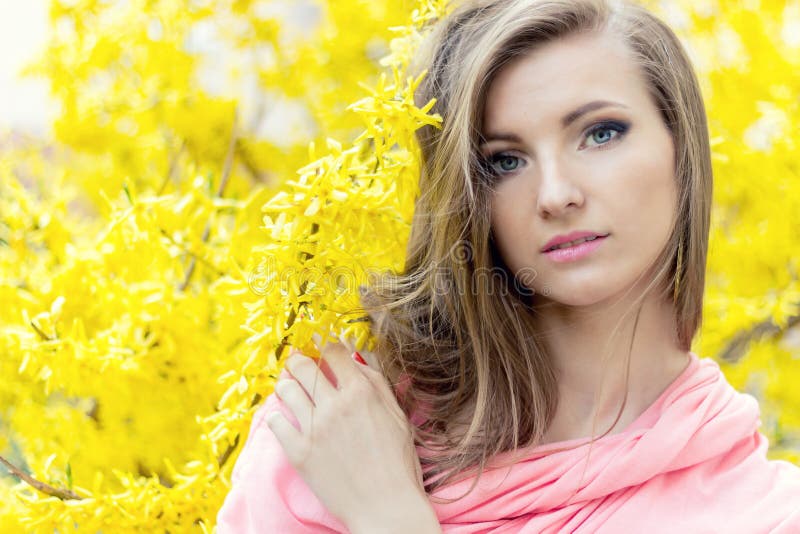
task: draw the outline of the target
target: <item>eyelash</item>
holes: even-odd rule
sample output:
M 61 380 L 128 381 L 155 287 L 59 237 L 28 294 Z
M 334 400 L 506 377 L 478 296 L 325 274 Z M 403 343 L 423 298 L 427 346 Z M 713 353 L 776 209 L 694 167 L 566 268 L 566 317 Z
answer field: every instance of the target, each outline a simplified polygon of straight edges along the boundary
M 629 128 L 628 124 L 624 122 L 614 121 L 601 121 L 591 126 L 584 134 L 584 138 L 588 138 L 597 132 L 607 130 L 612 130 L 618 133 L 607 142 L 599 144 L 597 150 L 602 150 L 607 146 L 621 139 L 627 132 Z M 514 171 L 501 172 L 496 170 L 495 165 L 499 160 L 509 157 L 518 157 L 506 151 L 487 155 L 485 159 L 489 172 L 496 175 L 501 174 L 513 173 Z

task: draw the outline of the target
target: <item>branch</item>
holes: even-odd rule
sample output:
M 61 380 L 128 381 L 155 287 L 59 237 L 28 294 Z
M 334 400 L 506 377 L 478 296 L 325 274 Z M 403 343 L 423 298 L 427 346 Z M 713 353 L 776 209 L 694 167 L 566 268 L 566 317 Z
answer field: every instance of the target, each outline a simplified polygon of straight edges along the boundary
M 782 328 L 778 326 L 770 319 L 758 323 L 749 329 L 738 333 L 717 356 L 720 360 L 734 363 L 740 359 L 746 351 L 750 343 L 756 340 L 767 336 L 772 337 L 783 333 L 800 323 L 800 314 L 789 318 L 786 327 Z
M 31 319 L 30 324 L 31 326 L 44 341 L 53 341 L 54 338 L 51 337 L 41 330 L 41 328 L 32 320 Z
M 233 450 L 238 446 L 240 440 L 240 436 L 241 435 L 237 434 L 234 439 L 234 443 L 229 445 L 218 458 L 218 463 L 220 470 L 224 466 Z M 260 395 L 257 394 L 256 396 L 260 401 Z
M 19 478 L 35 489 L 50 496 L 56 497 L 62 500 L 81 500 L 84 498 L 70 490 L 61 488 L 56 488 L 33 478 L 1 456 L 0 457 L 0 463 L 4 464 L 11 473 Z
M 239 435 L 237 434 L 233 444 L 229 444 L 225 451 L 218 457 L 218 462 L 220 471 L 234 450 L 238 446 L 239 440 Z M 283 349 L 289 344 L 288 335 L 285 335 L 278 346 L 275 350 L 275 358 L 279 361 Z M 296 320 L 298 310 L 292 307 L 284 329 L 289 330 Z M 314 255 L 304 251 L 300 253 L 300 262 L 304 262 L 314 257 Z M 307 279 L 300 285 L 298 297 L 304 296 L 309 280 Z M 260 402 L 262 398 L 260 394 L 256 394 L 250 404 L 250 408 L 254 407 Z M 319 227 L 318 223 L 312 223 L 309 236 L 313 235 L 318 231 Z
M 173 181 L 178 169 L 178 162 L 185 149 L 186 143 L 185 138 L 181 143 L 181 144 L 178 150 L 172 154 L 169 164 L 168 171 L 157 192 L 157 196 L 161 196 L 169 182 Z
M 250 175 L 253 180 L 260 183 L 266 181 L 268 173 L 265 172 L 259 169 L 257 164 L 244 143 L 240 140 L 237 140 L 236 153 L 239 158 L 240 163 L 244 166 L 244 168 Z
M 232 129 L 225 160 L 223 164 L 223 169 L 221 179 L 216 196 L 222 197 L 230 177 L 237 137 L 237 113 L 235 108 Z M 195 270 L 196 262 L 196 256 L 193 256 L 189 266 L 185 274 L 184 280 L 180 286 L 180 291 L 185 291 Z M 201 240 L 205 244 L 208 240 L 210 235 L 211 223 L 209 220 L 206 224 Z
M 214 271 L 216 271 L 219 276 L 223 276 L 227 275 L 227 272 L 219 268 L 189 249 L 188 247 L 183 244 L 178 242 L 163 228 L 159 228 L 161 234 L 173 244 L 181 249 L 185 253 Z

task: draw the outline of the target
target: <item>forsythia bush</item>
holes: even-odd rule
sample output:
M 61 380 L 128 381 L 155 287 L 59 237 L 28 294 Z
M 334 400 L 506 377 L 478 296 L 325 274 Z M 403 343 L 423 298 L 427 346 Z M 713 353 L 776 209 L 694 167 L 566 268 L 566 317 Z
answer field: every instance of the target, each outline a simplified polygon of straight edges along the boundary
M 359 348 L 370 345 L 367 324 L 346 312 L 358 303 L 357 285 L 367 283 L 370 269 L 401 269 L 417 186 L 415 128 L 441 120 L 412 102 L 416 80 L 405 71 L 424 24 L 448 10 L 446 0 L 321 0 L 301 4 L 266 0 L 130 0 L 53 0 L 50 11 L 52 39 L 30 72 L 46 77 L 61 108 L 50 143 L 4 143 L 0 156 L 0 462 L 10 474 L 0 479 L 0 522 L 3 532 L 212 531 L 255 406 L 270 393 L 290 344 L 312 352 L 310 334 L 334 332 L 352 339 Z M 717 358 L 735 387 L 759 397 L 772 456 L 800 460 L 800 370 L 797 325 L 800 315 L 800 192 L 795 140 L 800 132 L 800 7 L 797 3 L 675 0 L 648 4 L 678 31 L 698 64 L 708 107 L 715 163 L 715 203 L 704 326 L 693 350 Z M 279 112 L 298 109 L 298 127 L 277 135 L 268 128 L 293 123 Z M 244 88 L 222 90 L 217 82 L 228 76 Z M 225 49 L 224 63 L 212 53 Z

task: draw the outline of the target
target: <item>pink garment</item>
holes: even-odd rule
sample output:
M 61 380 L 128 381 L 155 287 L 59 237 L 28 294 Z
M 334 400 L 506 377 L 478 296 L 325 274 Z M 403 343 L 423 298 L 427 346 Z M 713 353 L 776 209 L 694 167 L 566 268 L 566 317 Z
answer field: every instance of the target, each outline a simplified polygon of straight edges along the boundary
M 433 504 L 444 533 L 631 533 L 800 533 L 800 468 L 788 462 L 766 460 L 767 440 L 758 430 L 760 414 L 756 398 L 733 390 L 714 361 L 691 353 L 691 361 L 681 375 L 623 432 L 606 436 L 593 444 L 588 468 L 585 461 L 588 445 L 547 456 L 536 455 L 539 451 L 577 444 L 583 439 L 538 446 L 510 469 L 506 467 L 486 470 L 472 493 L 453 504 Z M 302 533 L 347 532 L 343 524 L 328 513 L 289 463 L 281 447 L 263 419 L 266 414 L 279 408 L 297 426 L 297 421 L 274 394 L 269 396 L 254 416 L 250 433 L 232 473 L 232 488 L 218 514 L 218 533 Z M 449 498 L 464 494 L 472 479 L 438 489 L 433 495 Z

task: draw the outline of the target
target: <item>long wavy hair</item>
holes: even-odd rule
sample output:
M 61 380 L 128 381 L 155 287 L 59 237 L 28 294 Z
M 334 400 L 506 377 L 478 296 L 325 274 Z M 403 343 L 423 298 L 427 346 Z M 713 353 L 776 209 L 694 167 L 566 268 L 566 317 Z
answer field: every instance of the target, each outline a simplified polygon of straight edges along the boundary
M 386 378 L 396 384 L 400 374 L 407 380 L 398 401 L 406 414 L 424 413 L 423 419 L 412 425 L 415 443 L 425 447 L 420 457 L 427 493 L 458 479 L 478 473 L 467 494 L 475 487 L 482 472 L 494 455 L 540 444 L 557 408 L 558 394 L 556 374 L 537 325 L 537 297 L 505 265 L 493 242 L 490 225 L 491 185 L 479 149 L 486 92 L 499 70 L 516 58 L 554 40 L 580 32 L 609 32 L 623 41 L 640 68 L 674 142 L 678 200 L 670 239 L 650 268 L 639 277 L 650 276 L 648 284 L 614 330 L 639 311 L 646 296 L 654 291 L 674 307 L 679 344 L 688 351 L 701 322 L 712 192 L 712 170 L 705 109 L 699 85 L 686 51 L 671 29 L 643 6 L 627 1 L 587 0 L 484 0 L 459 3 L 448 15 L 432 24 L 412 66 L 414 71 L 428 71 L 415 96 L 419 106 L 435 98 L 434 110 L 444 118 L 441 129 L 429 126 L 417 130 L 421 152 L 420 185 L 403 272 L 385 274 L 361 289 L 361 309 L 369 317 L 376 353 Z M 466 420 L 458 420 L 472 405 L 475 409 Z M 455 424 L 468 424 L 465 432 Z

